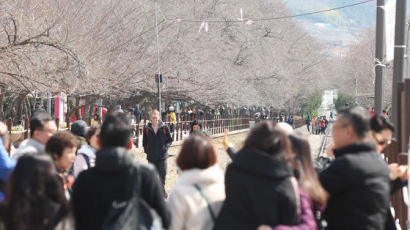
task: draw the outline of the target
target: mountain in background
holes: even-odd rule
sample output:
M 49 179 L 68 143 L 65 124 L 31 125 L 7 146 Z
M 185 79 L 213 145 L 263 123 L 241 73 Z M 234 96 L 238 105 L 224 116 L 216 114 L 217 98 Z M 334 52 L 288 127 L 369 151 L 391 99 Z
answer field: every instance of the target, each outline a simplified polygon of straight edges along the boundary
M 327 44 L 334 46 L 344 47 L 357 39 L 361 31 L 375 26 L 376 18 L 376 1 L 375 1 L 338 10 L 306 16 L 296 18 L 310 34 L 319 40 Z M 361 0 L 282 0 L 288 6 L 292 13 L 299 14 L 332 8 L 358 3 Z

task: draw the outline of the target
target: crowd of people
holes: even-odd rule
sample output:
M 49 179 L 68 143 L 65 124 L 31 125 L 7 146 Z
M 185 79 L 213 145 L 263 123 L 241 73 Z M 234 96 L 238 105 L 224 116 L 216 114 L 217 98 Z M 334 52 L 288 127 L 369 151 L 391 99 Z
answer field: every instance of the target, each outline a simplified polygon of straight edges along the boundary
M 306 123 L 307 131 L 313 133 L 311 134 L 320 135 L 318 134 L 324 135 L 328 126 L 329 122 L 326 117 L 327 116 L 315 116 L 311 119 L 309 115 L 306 120 L 305 119 Z
M 168 151 L 173 141 L 169 128 L 161 121 L 159 111 L 153 110 L 150 114 L 150 122 L 143 132 L 143 148 L 149 164 L 138 163 L 129 148 L 132 129 L 127 114 L 118 111 L 107 113 L 101 126 L 88 127 L 80 121 L 73 125 L 71 131 L 58 132 L 54 120 L 42 111 L 35 112 L 30 121 L 31 137 L 22 143 L 15 154 L 10 158 L 5 148 L 7 128 L 0 122 L 0 200 L 0 229 L 14 230 L 33 229 L 155 229 L 188 230 L 216 229 L 254 230 L 351 229 L 379 230 L 395 229 L 395 220 L 390 210 L 390 195 L 407 184 L 408 176 L 407 168 L 396 164 L 387 165 L 380 153 L 390 142 L 394 128 L 383 115 L 376 115 L 370 119 L 368 111 L 359 107 L 339 109 L 337 119 L 333 127 L 333 145 L 322 158 L 327 164 L 314 165 L 309 144 L 306 138 L 294 132 L 291 124 L 269 121 L 259 122 L 249 133 L 240 151 L 235 151 L 229 143 L 227 132 L 222 143 L 232 159 L 224 174 L 218 164 L 218 158 L 215 146 L 197 121 L 192 123 L 190 135 L 184 142 L 176 159 L 179 175 L 169 195 L 165 191 Z

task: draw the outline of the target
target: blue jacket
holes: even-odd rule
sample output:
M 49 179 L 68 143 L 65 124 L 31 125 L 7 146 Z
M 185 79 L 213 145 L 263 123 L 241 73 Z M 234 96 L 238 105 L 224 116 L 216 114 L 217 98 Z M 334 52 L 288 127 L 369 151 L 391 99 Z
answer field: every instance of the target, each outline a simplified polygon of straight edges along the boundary
M 0 182 L 5 184 L 7 181 L 8 177 L 14 168 L 16 164 L 16 161 L 10 158 L 3 144 L 3 142 L 1 138 L 0 139 Z M 4 196 L 3 191 L 0 191 L 0 200 L 4 200 Z

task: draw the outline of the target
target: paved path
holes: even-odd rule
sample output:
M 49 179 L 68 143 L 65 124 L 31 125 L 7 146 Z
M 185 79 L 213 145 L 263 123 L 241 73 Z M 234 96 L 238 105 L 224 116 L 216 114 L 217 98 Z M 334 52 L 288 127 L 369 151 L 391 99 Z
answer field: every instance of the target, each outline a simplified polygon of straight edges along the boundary
M 324 135 L 316 135 L 308 132 L 307 129 L 306 125 L 295 130 L 295 132 L 299 133 L 307 138 L 309 141 L 310 146 L 312 155 L 312 159 L 315 159 L 319 153 L 323 141 Z M 329 138 L 326 142 L 325 150 L 330 143 L 331 141 L 331 133 L 330 131 L 328 139 Z

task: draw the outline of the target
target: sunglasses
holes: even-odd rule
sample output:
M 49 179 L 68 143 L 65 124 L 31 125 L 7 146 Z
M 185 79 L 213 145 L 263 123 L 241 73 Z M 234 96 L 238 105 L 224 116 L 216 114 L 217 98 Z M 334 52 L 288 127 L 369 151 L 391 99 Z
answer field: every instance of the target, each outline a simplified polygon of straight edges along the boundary
M 381 140 L 377 137 L 375 133 L 373 133 L 373 136 L 377 143 L 377 144 L 382 145 L 387 145 L 391 144 L 391 140 L 387 140 L 385 139 Z

